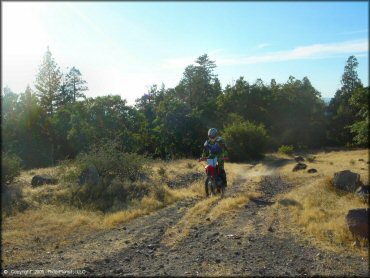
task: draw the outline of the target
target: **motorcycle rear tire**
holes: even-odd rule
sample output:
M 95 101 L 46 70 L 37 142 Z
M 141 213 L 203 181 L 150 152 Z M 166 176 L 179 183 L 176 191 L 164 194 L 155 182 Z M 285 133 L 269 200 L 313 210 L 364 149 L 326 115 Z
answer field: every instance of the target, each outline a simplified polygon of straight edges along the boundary
M 214 186 L 212 185 L 212 181 L 213 182 L 211 177 L 207 177 L 205 183 L 205 190 L 207 198 L 210 194 L 214 195 Z

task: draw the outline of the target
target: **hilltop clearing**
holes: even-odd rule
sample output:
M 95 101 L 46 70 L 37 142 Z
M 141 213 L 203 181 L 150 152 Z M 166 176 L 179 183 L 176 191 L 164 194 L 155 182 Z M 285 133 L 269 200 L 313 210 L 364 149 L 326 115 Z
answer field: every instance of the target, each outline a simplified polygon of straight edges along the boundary
M 136 206 L 136 213 L 118 212 L 108 215 L 88 211 L 58 210 L 54 207 L 43 206 L 6 218 L 3 224 L 3 269 L 16 270 L 41 269 L 47 275 L 47 270 L 80 270 L 89 275 L 132 275 L 136 276 L 155 275 L 184 276 L 230 275 L 253 276 L 303 276 L 322 275 L 339 276 L 344 275 L 369 276 L 368 242 L 362 239 L 359 247 L 352 246 L 355 239 L 346 229 L 344 220 L 346 212 L 352 208 L 367 208 L 368 204 L 349 194 L 342 196 L 329 189 L 326 182 L 337 171 L 349 169 L 360 174 L 364 184 L 368 184 L 368 150 L 354 150 L 308 153 L 303 155 L 308 169 L 293 172 L 295 161 L 292 157 L 270 154 L 262 161 L 246 164 L 226 163 L 229 183 L 224 199 L 217 196 L 206 198 L 203 192 L 203 166 L 187 159 L 168 163 L 157 162 L 151 166 L 155 173 L 162 168 L 162 181 L 169 189 L 173 197 L 157 206 L 146 206 L 146 211 Z M 309 168 L 315 168 L 317 173 L 307 173 Z M 24 188 L 30 195 L 36 189 Z M 29 179 L 31 175 L 24 173 L 21 178 Z M 48 185 L 44 185 L 41 190 L 47 191 Z

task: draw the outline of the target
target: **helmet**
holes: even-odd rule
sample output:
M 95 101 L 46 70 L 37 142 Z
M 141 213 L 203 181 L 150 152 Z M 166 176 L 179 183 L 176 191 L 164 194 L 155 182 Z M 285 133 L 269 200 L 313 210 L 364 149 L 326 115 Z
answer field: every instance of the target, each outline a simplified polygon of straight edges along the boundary
M 213 139 L 218 135 L 218 130 L 216 128 L 212 128 L 208 130 L 208 137 L 209 137 Z

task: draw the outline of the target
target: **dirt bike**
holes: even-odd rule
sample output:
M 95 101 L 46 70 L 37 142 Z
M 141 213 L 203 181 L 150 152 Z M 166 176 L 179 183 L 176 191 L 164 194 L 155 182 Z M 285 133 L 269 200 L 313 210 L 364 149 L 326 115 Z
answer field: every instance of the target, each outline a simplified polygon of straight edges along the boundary
M 206 176 L 205 187 L 205 191 L 207 196 L 212 195 L 216 195 L 216 193 L 220 193 L 222 198 L 224 196 L 225 190 L 225 185 L 222 180 L 220 176 L 220 170 L 218 166 L 218 158 L 216 157 L 212 157 L 214 158 L 208 157 L 210 158 L 202 158 L 198 160 L 199 162 L 207 160 L 207 165 L 205 166 L 205 170 L 207 177 Z M 224 160 L 228 160 L 228 158 L 224 158 Z

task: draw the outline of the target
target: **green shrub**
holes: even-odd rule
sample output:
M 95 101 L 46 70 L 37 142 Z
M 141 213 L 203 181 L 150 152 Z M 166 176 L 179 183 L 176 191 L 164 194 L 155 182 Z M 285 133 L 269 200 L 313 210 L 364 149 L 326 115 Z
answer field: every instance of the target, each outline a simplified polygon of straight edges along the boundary
M 285 154 L 289 156 L 292 156 L 294 151 L 294 147 L 291 145 L 282 145 L 278 150 L 279 153 Z
M 134 153 L 127 153 L 121 150 L 116 142 L 112 141 L 107 141 L 93 146 L 89 152 L 79 154 L 76 158 L 76 163 L 79 167 L 81 171 L 91 166 L 95 166 L 100 176 L 106 178 L 111 178 L 118 177 L 121 179 L 128 179 L 132 181 L 137 180 L 140 174 L 144 169 L 145 157 Z
M 3 151 L 2 156 L 2 175 L 1 184 L 4 185 L 12 183 L 16 177 L 20 175 L 20 173 L 22 165 L 22 161 L 17 155 L 13 154 L 5 153 Z
M 257 159 L 262 157 L 262 153 L 266 150 L 268 139 L 267 132 L 265 128 L 262 124 L 256 125 L 252 123 L 247 121 L 248 122 L 236 122 L 232 124 L 225 127 L 223 133 L 229 152 L 230 159 L 233 161 L 246 161 L 252 159 Z
M 3 185 L 1 189 L 1 203 L 2 215 L 4 216 L 8 216 L 13 215 L 18 212 L 21 212 L 25 210 L 29 207 L 29 204 L 24 200 L 24 196 L 22 190 L 22 188 L 20 184 L 11 184 L 7 185 Z
M 74 161 L 64 161 L 59 167 L 60 178 L 65 182 L 69 183 L 71 187 L 70 198 L 71 205 L 83 208 L 98 210 L 105 212 L 119 210 L 127 207 L 129 201 L 141 198 L 149 193 L 149 185 L 139 181 L 139 177 L 150 174 L 144 166 L 146 158 L 136 154 L 126 153 L 119 149 L 115 142 L 110 141 L 95 146 L 89 151 L 78 155 Z M 100 178 L 99 183 L 95 185 L 91 184 L 78 185 L 79 177 L 85 169 L 92 166 L 96 167 Z

